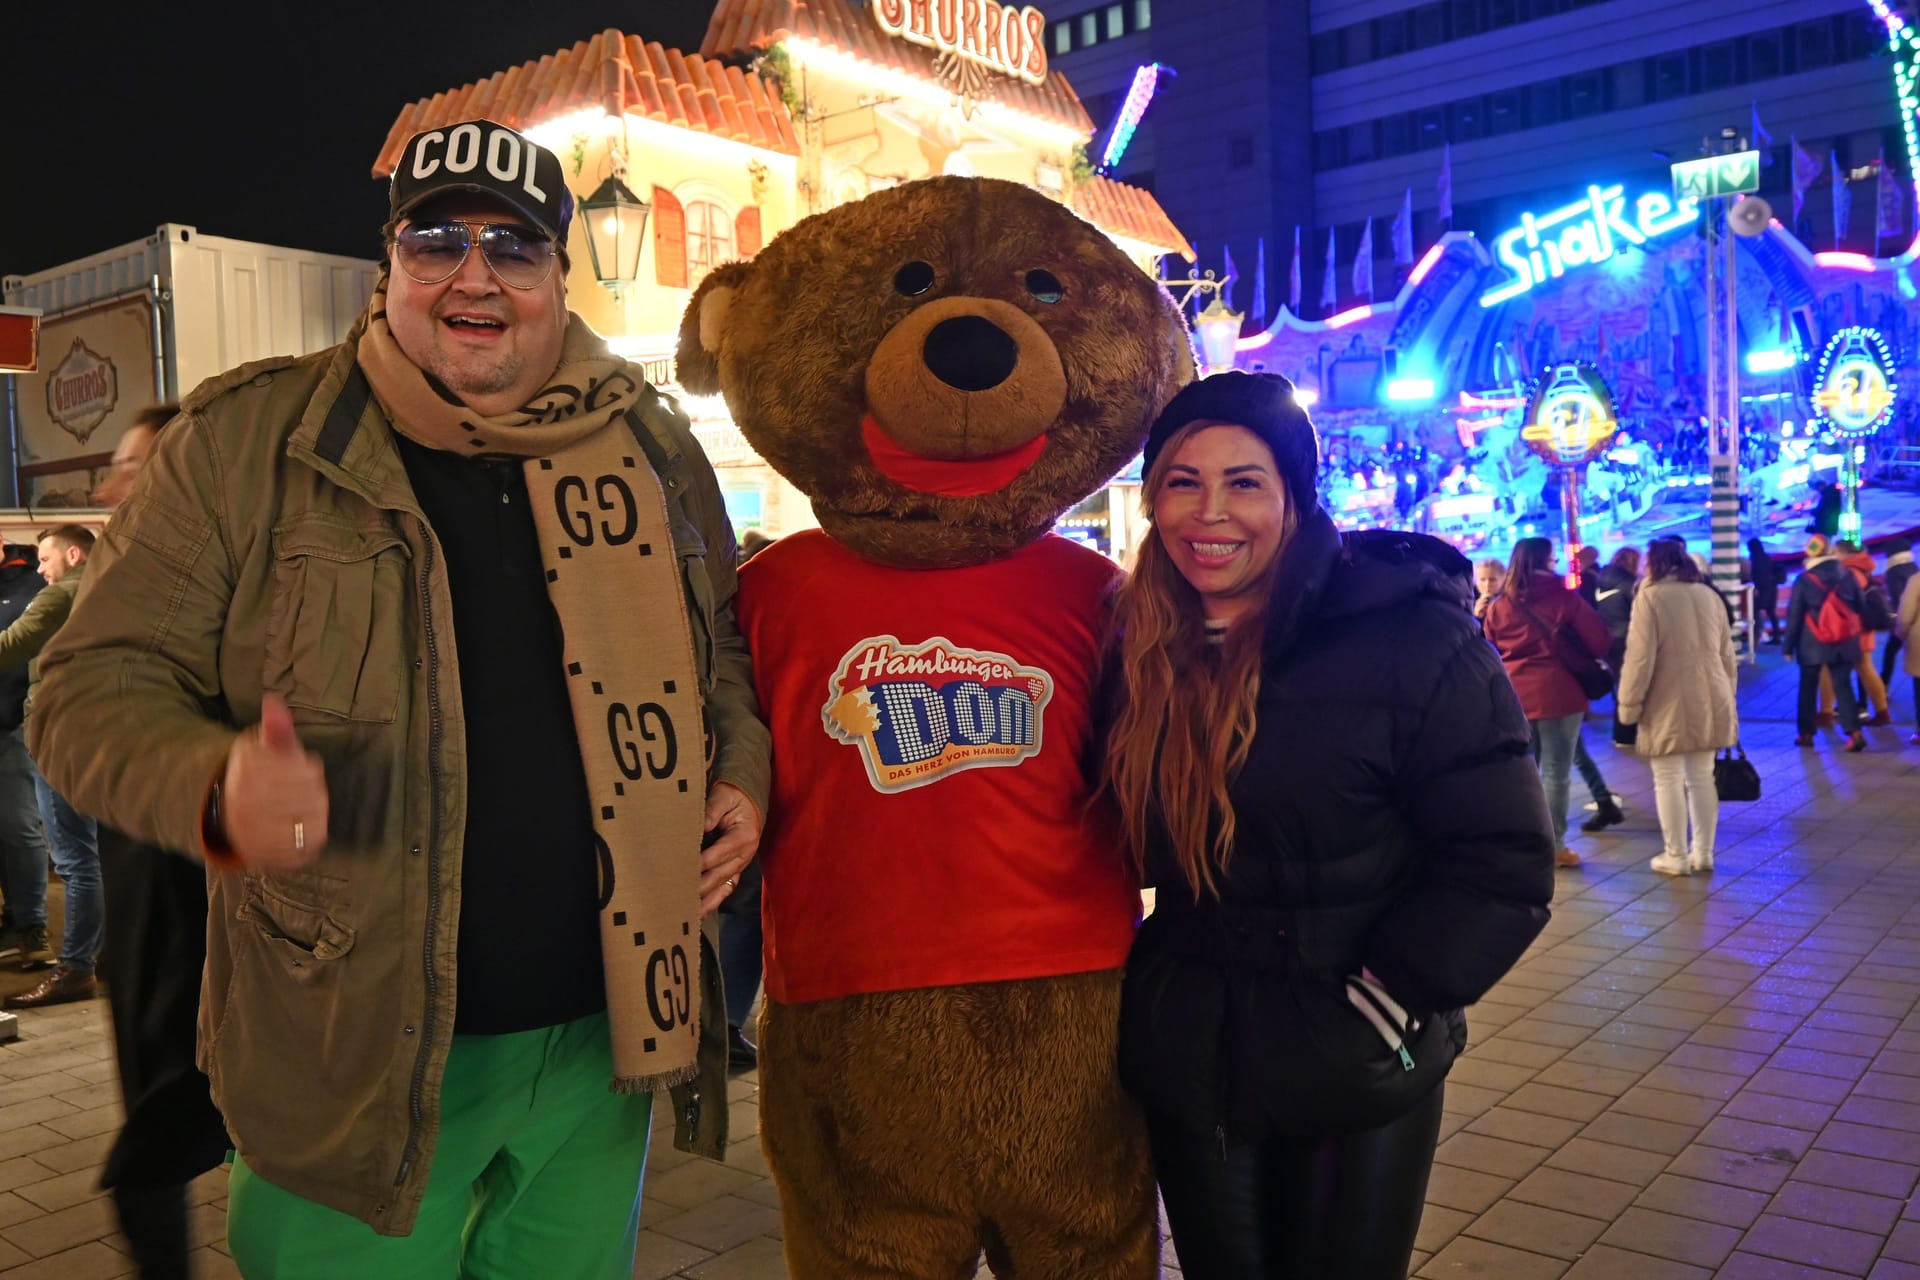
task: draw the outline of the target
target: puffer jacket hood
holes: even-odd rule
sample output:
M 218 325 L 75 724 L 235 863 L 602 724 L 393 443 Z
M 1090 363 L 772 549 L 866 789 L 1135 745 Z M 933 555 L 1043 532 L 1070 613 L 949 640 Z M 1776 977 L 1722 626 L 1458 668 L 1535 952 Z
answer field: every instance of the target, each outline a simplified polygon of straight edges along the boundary
M 1429 535 L 1393 530 L 1348 533 L 1342 538 L 1341 571 L 1334 577 L 1322 608 L 1322 616 L 1339 617 L 1391 607 L 1421 597 L 1432 597 L 1469 609 L 1474 593 L 1471 562 L 1451 545 Z
M 1264 649 L 1269 662 L 1285 654 L 1308 621 L 1343 618 L 1389 608 L 1429 596 L 1468 611 L 1474 596 L 1471 562 L 1444 541 L 1425 535 L 1391 529 L 1341 534 L 1323 508 L 1316 507 L 1301 523 L 1276 562 L 1274 592 L 1269 604 Z

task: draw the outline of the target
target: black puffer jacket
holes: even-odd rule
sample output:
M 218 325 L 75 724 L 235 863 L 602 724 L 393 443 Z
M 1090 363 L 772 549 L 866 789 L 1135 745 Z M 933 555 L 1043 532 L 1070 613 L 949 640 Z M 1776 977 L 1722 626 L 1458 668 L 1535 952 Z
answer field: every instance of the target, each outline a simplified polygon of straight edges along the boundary
M 1607 626 L 1611 640 L 1607 661 L 1617 675 L 1623 665 L 1637 582 L 1635 576 L 1610 564 L 1599 573 L 1595 604 L 1597 611 Z
M 1289 544 L 1276 570 L 1254 742 L 1231 792 L 1238 827 L 1219 902 L 1196 903 L 1164 845 L 1149 855 L 1158 901 L 1131 954 L 1122 1019 L 1122 1074 L 1137 1097 L 1188 1125 L 1253 1138 L 1382 1124 L 1436 1084 L 1466 1040 L 1461 1007 L 1478 999 L 1509 969 L 1544 925 L 1553 888 L 1553 830 L 1529 752 L 1529 726 L 1499 658 L 1470 617 L 1468 561 L 1436 539 L 1406 533 L 1339 534 L 1318 509 Z M 1413 1049 L 1419 1072 L 1409 1072 L 1349 1001 L 1344 980 L 1364 968 L 1427 1026 Z M 1334 1097 L 1349 1084 L 1379 1091 L 1379 1100 Z

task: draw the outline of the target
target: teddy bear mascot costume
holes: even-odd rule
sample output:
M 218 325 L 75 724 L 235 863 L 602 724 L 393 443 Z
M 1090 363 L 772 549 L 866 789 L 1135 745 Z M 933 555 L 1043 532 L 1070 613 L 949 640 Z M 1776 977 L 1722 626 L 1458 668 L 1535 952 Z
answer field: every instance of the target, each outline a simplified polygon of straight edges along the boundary
M 1139 914 L 1139 896 L 1096 792 L 1093 705 L 1115 565 L 1049 529 L 1139 451 L 1155 414 L 1193 374 L 1186 329 L 1172 299 L 1098 231 L 1045 195 L 1008 181 L 943 176 L 905 184 L 800 221 L 749 262 L 719 267 L 700 284 L 681 326 L 677 369 L 688 392 L 721 392 L 752 447 L 810 498 L 821 528 L 782 537 L 744 568 L 737 607 L 775 743 L 775 784 L 763 856 L 767 999 L 760 1024 L 761 1138 L 782 1197 L 787 1265 L 798 1280 L 965 1280 L 979 1262 L 1022 1280 L 1118 1280 L 1157 1275 L 1156 1202 L 1142 1119 L 1117 1082 L 1116 1051 L 1121 974 Z

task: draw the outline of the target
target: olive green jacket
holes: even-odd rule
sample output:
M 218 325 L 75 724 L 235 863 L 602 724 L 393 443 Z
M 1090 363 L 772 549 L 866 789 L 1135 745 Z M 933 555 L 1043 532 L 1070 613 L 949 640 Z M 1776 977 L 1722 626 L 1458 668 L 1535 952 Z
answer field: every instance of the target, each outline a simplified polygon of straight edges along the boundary
M 29 683 L 25 706 L 31 712 L 39 680 L 39 656 L 67 620 L 84 577 L 86 561 L 68 568 L 57 582 L 49 584 L 36 594 L 16 620 L 0 632 L 0 668 L 12 667 L 22 662 L 28 663 Z
M 445 554 L 419 508 L 383 413 L 345 344 L 308 357 L 257 362 L 206 383 L 189 396 L 95 551 L 87 589 L 41 662 L 42 682 L 29 730 L 33 754 L 54 786 L 81 810 L 158 847 L 205 854 L 199 831 L 205 799 L 239 728 L 257 722 L 264 692 L 288 702 L 303 745 L 323 758 L 331 800 L 329 846 L 312 868 L 272 875 L 224 861 L 210 878 L 208 955 L 200 1018 L 200 1059 L 241 1154 L 268 1181 L 396 1235 L 412 1230 L 436 1145 L 442 1078 L 453 1027 L 466 794 L 464 721 Z M 716 754 L 712 779 L 737 784 L 765 814 L 770 778 L 769 737 L 757 714 L 746 647 L 733 621 L 735 543 L 714 474 L 676 407 L 655 398 L 626 422 L 662 482 Z M 725 1143 L 725 1029 L 715 965 L 705 964 L 701 1077 L 675 1094 L 681 1145 L 718 1157 Z

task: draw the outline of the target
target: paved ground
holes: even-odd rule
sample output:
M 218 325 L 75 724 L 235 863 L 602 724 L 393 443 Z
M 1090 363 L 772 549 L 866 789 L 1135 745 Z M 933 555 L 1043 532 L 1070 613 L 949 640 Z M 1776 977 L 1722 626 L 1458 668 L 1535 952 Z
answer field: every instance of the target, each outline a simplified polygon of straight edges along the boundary
M 1576 841 L 1589 863 L 1562 878 L 1553 923 L 1519 967 L 1470 1015 L 1475 1042 L 1448 1082 L 1448 1112 L 1414 1269 L 1420 1278 L 1825 1280 L 1830 1277 L 1920 1280 L 1920 751 L 1904 744 L 1912 721 L 1909 684 L 1896 690 L 1900 730 L 1875 730 L 1871 753 L 1846 757 L 1833 733 L 1812 753 L 1792 747 L 1792 674 L 1772 659 L 1742 676 L 1747 746 L 1766 782 L 1762 803 L 1724 808 L 1717 872 L 1709 879 L 1663 880 L 1644 867 L 1658 843 L 1646 767 L 1612 752 L 1602 725 L 1589 726 L 1588 742 L 1631 809 L 1626 827 Z M 21 1014 L 22 1041 L 0 1048 L 0 1280 L 103 1280 L 132 1272 L 94 1182 L 118 1109 L 102 1009 L 84 1005 Z M 647 1182 L 637 1279 L 779 1280 L 777 1197 L 756 1147 L 756 1085 L 749 1076 L 732 1084 L 734 1145 L 727 1166 L 681 1157 L 658 1132 Z M 221 1249 L 224 1173 L 196 1184 L 194 1226 L 201 1278 L 238 1274 Z

